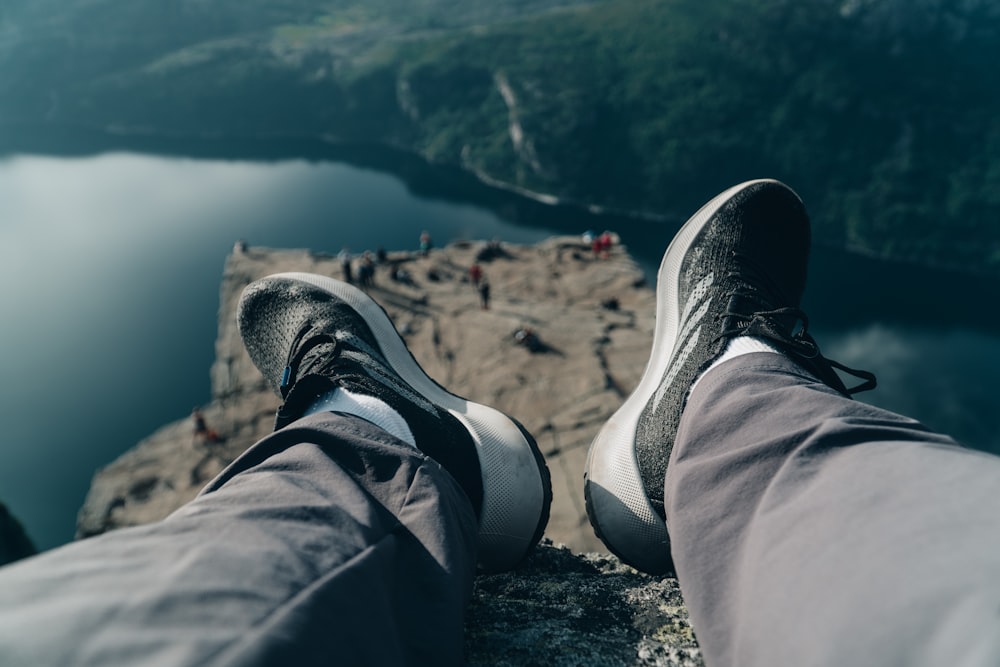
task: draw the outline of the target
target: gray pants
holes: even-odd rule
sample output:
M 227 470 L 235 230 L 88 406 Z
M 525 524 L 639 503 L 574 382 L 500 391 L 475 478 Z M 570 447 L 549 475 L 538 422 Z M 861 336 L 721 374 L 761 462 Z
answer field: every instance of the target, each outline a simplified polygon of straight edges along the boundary
M 196 665 L 461 664 L 463 644 L 462 614 L 473 584 L 477 527 L 472 507 L 457 484 L 435 463 L 362 419 L 329 414 L 307 417 L 259 442 L 217 478 L 198 498 L 158 524 L 117 531 L 79 542 L 0 569 L 0 666 L 125 665 Z
M 692 394 L 674 449 L 666 482 L 666 508 L 680 582 L 708 663 L 712 667 L 847 665 L 1000 665 L 1000 459 L 966 450 L 908 419 L 841 397 L 815 382 L 778 354 L 752 354 L 728 362 L 705 377 Z M 474 573 L 476 529 L 472 508 L 456 484 L 440 467 L 361 419 L 325 414 L 306 418 L 256 444 L 190 504 L 159 524 L 116 532 L 76 543 L 0 570 L 0 665 L 456 664 L 462 657 L 462 616 Z
M 778 354 L 758 353 L 730 360 L 705 376 L 692 393 L 680 424 L 665 483 L 667 519 L 679 579 L 698 638 L 709 666 L 915 666 L 1000 665 L 1000 458 L 957 447 L 951 439 L 930 433 L 917 422 L 837 395 Z

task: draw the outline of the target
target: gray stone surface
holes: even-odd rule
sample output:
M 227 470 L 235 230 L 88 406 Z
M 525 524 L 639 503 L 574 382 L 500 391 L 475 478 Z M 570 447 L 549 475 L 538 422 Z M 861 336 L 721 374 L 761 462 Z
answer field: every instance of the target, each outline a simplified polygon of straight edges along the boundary
M 391 281 L 388 267 L 379 267 L 370 293 L 387 311 L 428 374 L 455 393 L 494 406 L 517 417 L 537 439 L 552 472 L 554 496 L 546 543 L 516 572 L 479 577 L 466 631 L 469 663 L 486 665 L 701 664 L 675 579 L 644 577 L 608 554 L 590 528 L 584 508 L 582 477 L 587 448 L 599 428 L 637 383 L 650 351 L 655 313 L 654 293 L 625 249 L 617 245 L 606 259 L 597 258 L 578 237 L 555 237 L 533 246 L 502 245 L 500 255 L 481 264 L 492 286 L 491 309 L 482 310 L 467 271 L 485 244 L 457 243 L 428 253 L 392 253 L 388 259 L 410 273 L 414 286 Z M 276 250 L 250 247 L 227 258 L 221 286 L 216 360 L 211 369 L 212 401 L 202 409 L 209 426 L 222 436 L 218 443 L 196 437 L 190 416 L 166 425 L 97 473 L 78 519 L 78 537 L 160 519 L 194 496 L 225 465 L 271 429 L 277 402 L 242 348 L 235 321 L 235 307 L 244 285 L 260 277 L 279 271 L 307 271 L 341 277 L 336 257 L 302 250 Z M 546 351 L 534 353 L 515 342 L 513 332 L 526 325 L 537 331 Z
M 528 665 L 574 667 L 601 665 L 655 665 L 692 667 L 704 664 L 675 579 L 641 574 L 605 553 L 575 554 L 565 548 L 543 542 L 519 569 L 509 573 L 478 576 L 466 623 L 466 656 L 469 664 L 520 667 Z

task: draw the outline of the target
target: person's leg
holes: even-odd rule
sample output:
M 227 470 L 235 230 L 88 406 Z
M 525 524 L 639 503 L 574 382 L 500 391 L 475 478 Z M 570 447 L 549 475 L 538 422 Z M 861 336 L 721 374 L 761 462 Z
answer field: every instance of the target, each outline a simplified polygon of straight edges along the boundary
M 1000 658 L 1000 458 L 958 447 L 950 438 L 932 433 L 915 421 L 841 396 L 813 378 L 783 354 L 755 353 L 733 359 L 708 372 L 693 389 L 683 414 L 666 475 L 666 516 L 678 578 L 708 665 L 997 665 Z
M 547 468 L 533 438 L 508 415 L 451 394 L 432 381 L 413 359 L 385 312 L 362 291 L 339 281 L 311 274 L 277 274 L 248 285 L 239 303 L 238 324 L 247 351 L 267 382 L 284 400 L 276 418 L 276 432 L 247 451 L 191 502 L 163 522 L 88 539 L 0 572 L 0 664 L 327 664 L 455 664 L 461 660 L 462 616 L 474 569 L 501 570 L 515 566 L 540 539 L 548 517 L 551 492 Z
M 331 664 L 460 664 L 462 656 L 462 616 L 475 568 L 477 522 L 471 503 L 451 476 L 439 464 L 364 419 L 327 413 L 309 416 L 259 442 L 218 477 L 199 497 L 161 522 L 85 539 L 0 570 L 0 665 L 126 665 Z
M 823 360 L 804 329 L 794 337 L 788 330 L 805 316 L 797 309 L 805 287 L 810 228 L 804 207 L 796 194 L 778 181 L 762 179 L 734 186 L 711 200 L 684 224 L 669 245 L 658 272 L 656 324 L 651 355 L 637 388 L 601 429 L 590 448 L 585 471 L 585 495 L 588 515 L 597 536 L 623 561 L 645 572 L 660 574 L 673 572 L 663 498 L 664 476 L 687 392 L 701 373 L 727 350 L 730 337 L 759 335 L 780 336 L 783 348 L 802 350 L 814 357 L 812 366 Z M 825 376 L 835 376 L 827 366 Z
M 656 573 L 676 572 L 709 665 L 795 665 L 997 663 L 1000 631 L 1000 507 L 995 490 L 1000 484 L 1000 459 L 968 451 L 908 419 L 849 400 L 850 394 L 875 386 L 875 376 L 826 360 L 807 331 L 807 317 L 798 307 L 805 285 L 810 233 L 806 210 L 792 190 L 773 180 L 758 180 L 732 187 L 705 205 L 681 229 L 666 251 L 658 276 L 656 327 L 651 358 L 636 390 L 603 427 L 588 455 L 585 489 L 589 519 L 608 548 L 634 567 Z M 866 380 L 848 390 L 834 367 Z
M 319 410 L 346 411 L 374 421 L 441 464 L 454 477 L 471 501 L 479 521 L 478 565 L 485 570 L 506 570 L 516 565 L 539 540 L 547 522 L 551 498 L 551 485 L 545 461 L 533 437 L 513 418 L 497 410 L 450 393 L 425 374 L 408 349 L 385 311 L 363 291 L 340 281 L 314 274 L 285 273 L 269 276 L 249 285 L 241 297 L 237 322 L 247 351 L 270 387 L 285 400 L 276 418 L 276 428 L 282 428 L 302 415 Z

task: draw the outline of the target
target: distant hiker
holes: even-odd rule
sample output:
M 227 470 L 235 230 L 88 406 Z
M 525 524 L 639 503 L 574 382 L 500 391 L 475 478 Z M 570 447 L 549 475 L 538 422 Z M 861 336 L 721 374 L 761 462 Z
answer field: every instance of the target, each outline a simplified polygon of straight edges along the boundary
M 538 352 L 544 350 L 540 339 L 534 330 L 530 327 L 525 326 L 517 330 L 514 335 L 515 341 L 519 344 L 527 348 L 532 352 Z
M 420 235 L 419 240 L 419 245 L 421 254 L 426 256 L 429 252 L 432 247 L 432 242 L 431 237 L 428 231 L 424 230 Z
M 477 262 L 488 262 L 498 258 L 508 256 L 498 239 L 491 239 L 479 249 L 475 258 Z
M 604 231 L 601 235 L 596 238 L 594 242 L 594 251 L 601 259 L 607 259 L 610 255 L 610 251 L 613 245 L 613 237 L 609 231 Z
M 352 269 L 352 258 L 348 248 L 344 247 L 338 255 L 342 271 L 343 280 L 349 283 L 353 282 Z
M 474 286 L 478 288 L 480 282 L 483 276 L 483 272 L 481 266 L 477 263 L 473 263 L 469 268 L 469 278 L 471 282 Z
M 200 408 L 196 406 L 192 411 L 191 417 L 194 425 L 194 436 L 196 440 L 200 440 L 204 442 L 220 442 L 219 434 L 214 430 L 208 427 L 206 420 Z
M 407 269 L 397 266 L 391 270 L 390 276 L 394 281 L 414 287 L 415 283 L 410 273 Z
M 233 249 L 233 254 L 242 254 L 246 252 L 248 246 L 245 240 L 240 239 L 235 242 Z
M 366 251 L 362 258 L 358 271 L 358 275 L 360 284 L 365 287 L 373 286 L 374 282 L 374 275 L 375 267 L 373 258 L 370 252 Z
M 191 416 L 194 426 L 194 434 L 197 436 L 201 436 L 207 433 L 207 424 L 203 414 L 199 407 L 194 407 Z
M 376 251 L 376 260 L 377 264 L 381 265 L 386 263 L 388 259 L 387 252 L 383 246 L 379 246 Z
M 478 285 L 478 289 L 480 297 L 481 310 L 489 310 L 490 294 L 490 284 L 487 278 L 483 275 Z

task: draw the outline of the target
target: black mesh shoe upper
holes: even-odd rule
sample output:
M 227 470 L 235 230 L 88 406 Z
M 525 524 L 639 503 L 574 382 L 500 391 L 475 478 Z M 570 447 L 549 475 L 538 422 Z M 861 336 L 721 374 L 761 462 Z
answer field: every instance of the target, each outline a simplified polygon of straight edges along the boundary
M 602 427 L 589 448 L 584 477 L 584 494 L 588 516 L 598 538 L 626 563 L 651 574 L 667 574 L 674 570 L 664 507 L 666 471 L 687 397 L 695 380 L 717 360 L 734 337 L 757 337 L 795 360 L 818 380 L 845 394 L 875 385 L 872 375 L 854 372 L 868 381 L 849 392 L 833 369 L 844 367 L 824 359 L 807 331 L 807 321 L 799 306 L 804 291 L 810 239 L 809 221 L 800 199 L 788 188 L 775 180 L 754 180 L 731 187 L 708 202 L 681 227 L 666 250 L 658 273 L 656 322 L 650 358 L 636 388 Z
M 467 431 L 451 414 L 429 401 L 403 381 L 386 359 L 374 335 L 365 320 L 349 305 L 323 289 L 304 283 L 280 279 L 266 279 L 249 286 L 241 301 L 239 326 L 248 352 L 270 385 L 285 400 L 276 417 L 275 429 L 281 428 L 301 417 L 311 404 L 337 387 L 378 398 L 397 411 L 407 423 L 420 450 L 443 465 L 466 492 L 478 513 L 482 502 L 482 481 L 475 448 Z
M 729 340 L 740 335 L 763 338 L 789 356 L 824 383 L 845 395 L 874 387 L 874 375 L 852 370 L 823 358 L 816 343 L 807 332 L 807 318 L 799 307 L 805 287 L 810 240 L 809 219 L 800 199 L 789 189 L 776 181 L 758 181 L 737 192 L 706 221 L 691 242 L 679 265 L 674 294 L 680 314 L 672 355 L 659 386 L 640 416 L 635 437 L 636 453 L 645 491 L 656 511 L 663 517 L 663 487 L 667 464 L 688 392 L 696 378 L 722 354 Z M 857 374 L 867 382 L 849 391 L 831 366 Z

